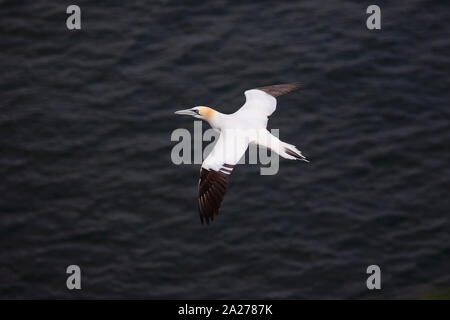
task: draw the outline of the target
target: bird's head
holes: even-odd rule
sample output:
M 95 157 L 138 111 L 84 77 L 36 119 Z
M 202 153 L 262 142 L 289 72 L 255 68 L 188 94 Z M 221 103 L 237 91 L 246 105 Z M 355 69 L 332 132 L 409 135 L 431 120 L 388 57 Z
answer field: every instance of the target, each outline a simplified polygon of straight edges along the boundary
M 180 110 L 181 111 L 176 111 L 175 114 L 185 115 L 189 115 L 194 117 L 200 119 L 208 121 L 213 117 L 216 112 L 214 109 L 204 106 L 197 106 L 190 109 Z

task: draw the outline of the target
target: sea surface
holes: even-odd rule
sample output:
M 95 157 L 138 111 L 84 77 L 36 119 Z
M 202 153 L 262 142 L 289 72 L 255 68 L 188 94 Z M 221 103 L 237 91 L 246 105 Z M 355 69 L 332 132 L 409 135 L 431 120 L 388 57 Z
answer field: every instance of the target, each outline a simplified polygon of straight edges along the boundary
M 56 298 L 61 299 L 125 298 L 152 299 L 261 299 L 417 299 L 450 295 L 450 5 L 448 1 L 377 1 L 381 9 L 381 30 L 366 29 L 368 1 L 143 1 L 76 1 L 81 9 L 81 30 L 66 29 L 67 9 L 71 1 L 0 1 L 0 299 Z M 280 139 L 300 148 L 311 163 L 281 159 L 278 175 L 260 176 L 260 165 L 240 165 L 235 168 L 219 215 L 210 226 L 201 225 L 196 206 L 200 164 L 175 165 L 171 160 L 173 130 L 184 127 L 193 133 L 193 119 L 174 115 L 173 111 L 203 104 L 229 114 L 244 104 L 244 90 L 284 82 L 301 82 L 302 89 L 278 98 L 278 108 L 269 121 L 269 128 L 280 129 Z M 66 269 L 70 264 L 81 267 L 81 290 L 66 289 Z M 381 270 L 381 290 L 367 290 L 367 266 L 378 265 Z

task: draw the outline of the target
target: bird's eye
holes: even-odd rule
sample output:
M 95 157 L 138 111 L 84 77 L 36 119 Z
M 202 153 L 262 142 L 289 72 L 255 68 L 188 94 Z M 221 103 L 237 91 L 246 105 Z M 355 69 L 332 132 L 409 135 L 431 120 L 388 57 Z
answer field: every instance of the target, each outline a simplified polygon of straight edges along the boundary
M 198 109 L 194 109 L 193 111 L 198 115 L 200 115 L 200 113 Z

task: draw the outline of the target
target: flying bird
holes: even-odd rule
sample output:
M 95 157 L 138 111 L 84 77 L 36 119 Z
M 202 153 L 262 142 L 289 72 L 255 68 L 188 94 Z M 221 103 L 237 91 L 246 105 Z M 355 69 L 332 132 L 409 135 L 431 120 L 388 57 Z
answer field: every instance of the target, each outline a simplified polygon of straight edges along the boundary
M 175 114 L 188 115 L 207 121 L 214 129 L 220 131 L 220 135 L 212 151 L 203 162 L 200 171 L 200 177 L 198 189 L 198 204 L 201 223 L 209 223 L 219 211 L 227 186 L 228 178 L 233 169 L 247 149 L 250 143 L 270 149 L 286 159 L 308 161 L 295 146 L 281 141 L 266 129 L 269 116 L 276 110 L 277 97 L 299 88 L 299 83 L 289 83 L 256 88 L 244 92 L 246 101 L 242 107 L 233 114 L 224 114 L 205 106 L 197 106 L 190 109 L 176 111 Z

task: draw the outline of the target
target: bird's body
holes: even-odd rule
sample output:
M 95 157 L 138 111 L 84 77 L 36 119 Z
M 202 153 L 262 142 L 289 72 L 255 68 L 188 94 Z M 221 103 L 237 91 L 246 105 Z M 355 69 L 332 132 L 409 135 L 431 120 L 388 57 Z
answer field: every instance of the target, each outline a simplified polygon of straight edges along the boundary
M 208 122 L 212 128 L 220 131 L 220 136 L 212 151 L 204 161 L 201 168 L 199 186 L 199 210 L 201 221 L 210 222 L 218 212 L 226 190 L 228 177 L 231 173 L 234 166 L 244 154 L 250 143 L 269 149 L 287 159 L 307 161 L 298 149 L 293 145 L 281 141 L 267 130 L 268 117 L 276 110 L 276 97 L 299 88 L 299 84 L 283 84 L 253 89 L 245 91 L 246 101 L 244 105 L 233 114 L 224 114 L 208 107 L 196 107 L 186 110 L 179 111 L 175 113 L 190 115 Z

